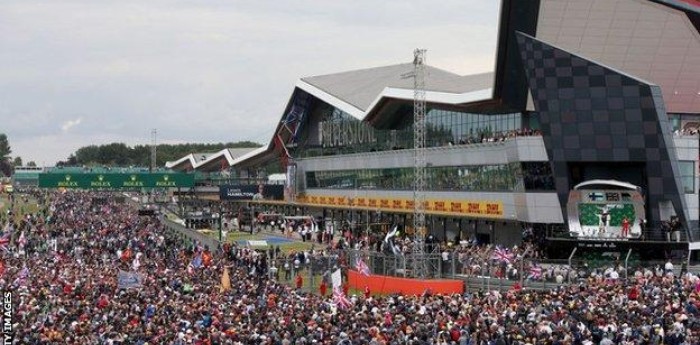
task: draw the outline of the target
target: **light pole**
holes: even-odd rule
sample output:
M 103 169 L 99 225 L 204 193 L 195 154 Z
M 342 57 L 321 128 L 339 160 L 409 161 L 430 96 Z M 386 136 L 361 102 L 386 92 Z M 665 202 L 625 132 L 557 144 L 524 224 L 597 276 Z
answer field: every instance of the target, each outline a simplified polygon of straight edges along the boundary
M 219 245 L 221 245 L 223 241 L 223 237 L 222 220 L 222 207 L 220 203 L 218 204 L 217 205 L 217 215 L 218 227 L 219 241 Z

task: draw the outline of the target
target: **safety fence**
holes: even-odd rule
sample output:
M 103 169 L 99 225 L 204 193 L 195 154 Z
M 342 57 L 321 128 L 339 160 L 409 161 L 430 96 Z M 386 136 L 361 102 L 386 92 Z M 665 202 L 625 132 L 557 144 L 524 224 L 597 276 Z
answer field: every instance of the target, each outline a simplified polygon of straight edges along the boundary
M 293 284 L 298 274 L 304 277 L 303 288 L 312 291 L 318 291 L 321 281 L 325 281 L 327 286 L 331 286 L 331 273 L 340 268 L 345 280 L 349 269 L 357 270 L 358 262 L 364 263 L 368 268 L 371 275 L 407 278 L 436 279 L 455 279 L 464 281 L 466 290 L 506 290 L 518 286 L 523 289 L 544 290 L 555 288 L 562 285 L 583 283 L 591 279 L 618 280 L 635 278 L 635 274 L 665 274 L 668 262 L 637 261 L 628 254 L 626 257 L 594 258 L 586 258 L 563 260 L 547 260 L 518 256 L 509 261 L 498 260 L 491 256 L 473 255 L 455 250 L 440 253 L 412 254 L 397 255 L 374 251 L 345 249 L 341 250 L 320 250 L 313 252 L 300 251 L 287 253 L 277 252 L 271 247 L 263 249 L 268 258 L 269 274 L 271 278 Z M 218 241 L 213 237 L 185 227 L 164 217 L 162 219 L 168 229 L 177 232 L 214 250 L 219 247 Z M 683 269 L 683 259 L 670 261 L 675 274 L 680 274 Z M 416 273 L 416 267 L 425 274 L 419 277 Z

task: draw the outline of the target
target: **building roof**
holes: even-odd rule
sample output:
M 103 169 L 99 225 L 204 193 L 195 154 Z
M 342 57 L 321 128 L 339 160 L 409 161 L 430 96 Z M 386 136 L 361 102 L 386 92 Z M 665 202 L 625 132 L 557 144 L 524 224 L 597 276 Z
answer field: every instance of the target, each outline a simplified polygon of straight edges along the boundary
M 384 98 L 413 99 L 413 81 L 412 75 L 414 68 L 412 62 L 393 65 L 357 70 L 333 74 L 302 78 L 297 84 L 299 88 L 359 119 L 363 119 Z M 494 74 L 490 72 L 465 76 L 458 75 L 441 69 L 426 65 L 425 76 L 426 101 L 453 104 L 458 104 L 484 100 L 491 98 Z
M 183 169 L 186 167 L 183 164 L 189 163 L 189 166 L 193 167 L 199 163 L 205 160 L 209 157 L 216 153 L 210 152 L 208 153 L 191 153 L 184 156 L 174 161 L 170 161 L 165 164 L 166 168 Z
M 303 81 L 316 87 L 331 95 L 344 101 L 363 111 L 367 111 L 370 106 L 385 88 L 408 89 L 413 89 L 413 80 L 412 76 L 413 68 L 412 62 L 394 65 L 357 70 L 333 74 L 302 78 Z M 426 66 L 425 73 L 425 83 L 426 91 L 457 94 L 478 90 L 490 88 L 493 82 L 493 73 L 485 73 L 466 76 L 462 76 L 430 66 Z
M 175 161 L 170 162 L 166 162 L 166 167 L 176 169 L 181 168 L 181 169 L 186 167 L 182 164 L 189 163 L 193 170 L 204 167 L 215 167 L 216 170 L 219 170 L 221 165 L 222 160 L 225 160 L 229 167 L 231 166 L 233 161 L 238 158 L 247 156 L 252 152 L 257 150 L 259 148 L 227 148 L 217 152 L 209 153 L 191 153 Z

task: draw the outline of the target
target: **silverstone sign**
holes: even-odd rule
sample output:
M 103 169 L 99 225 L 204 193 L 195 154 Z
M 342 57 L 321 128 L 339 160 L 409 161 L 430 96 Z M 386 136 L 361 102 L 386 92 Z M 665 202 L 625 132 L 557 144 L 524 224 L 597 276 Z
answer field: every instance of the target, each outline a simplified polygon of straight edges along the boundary
M 194 186 L 194 175 L 182 173 L 137 173 L 133 174 L 123 173 L 43 173 L 39 175 L 39 188 L 70 188 L 93 189 L 101 188 L 108 189 L 151 188 L 190 188 Z

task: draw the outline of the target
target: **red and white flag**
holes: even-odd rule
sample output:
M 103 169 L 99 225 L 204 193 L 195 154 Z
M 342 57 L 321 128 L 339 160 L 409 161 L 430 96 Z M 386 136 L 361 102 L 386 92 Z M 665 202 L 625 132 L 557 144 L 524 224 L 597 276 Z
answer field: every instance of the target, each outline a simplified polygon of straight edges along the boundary
M 17 242 L 20 249 L 23 249 L 25 246 L 27 242 L 27 240 L 25 236 L 25 232 L 23 231 L 22 231 L 19 237 Z
M 141 253 L 137 253 L 132 263 L 132 267 L 134 271 L 136 271 L 140 268 L 141 264 L 140 261 Z
M 11 238 L 10 237 L 11 232 L 7 231 L 0 237 L 0 249 L 7 251 L 8 250 L 8 246 L 10 242 Z
M 532 266 L 530 269 L 530 273 L 528 277 L 531 279 L 536 280 L 541 278 L 542 276 L 542 268 L 539 266 Z
M 341 288 L 337 287 L 333 287 L 333 304 L 335 304 L 338 308 L 343 309 L 349 308 L 352 306 L 352 302 L 347 298 Z
M 370 274 L 370 269 L 366 263 L 360 258 L 357 258 L 356 263 L 356 268 L 360 274 L 367 276 L 371 275 Z
M 498 247 L 500 248 L 496 248 L 493 255 L 493 259 L 501 262 L 510 263 L 513 261 L 513 254 L 509 253 L 506 249 L 502 248 Z

